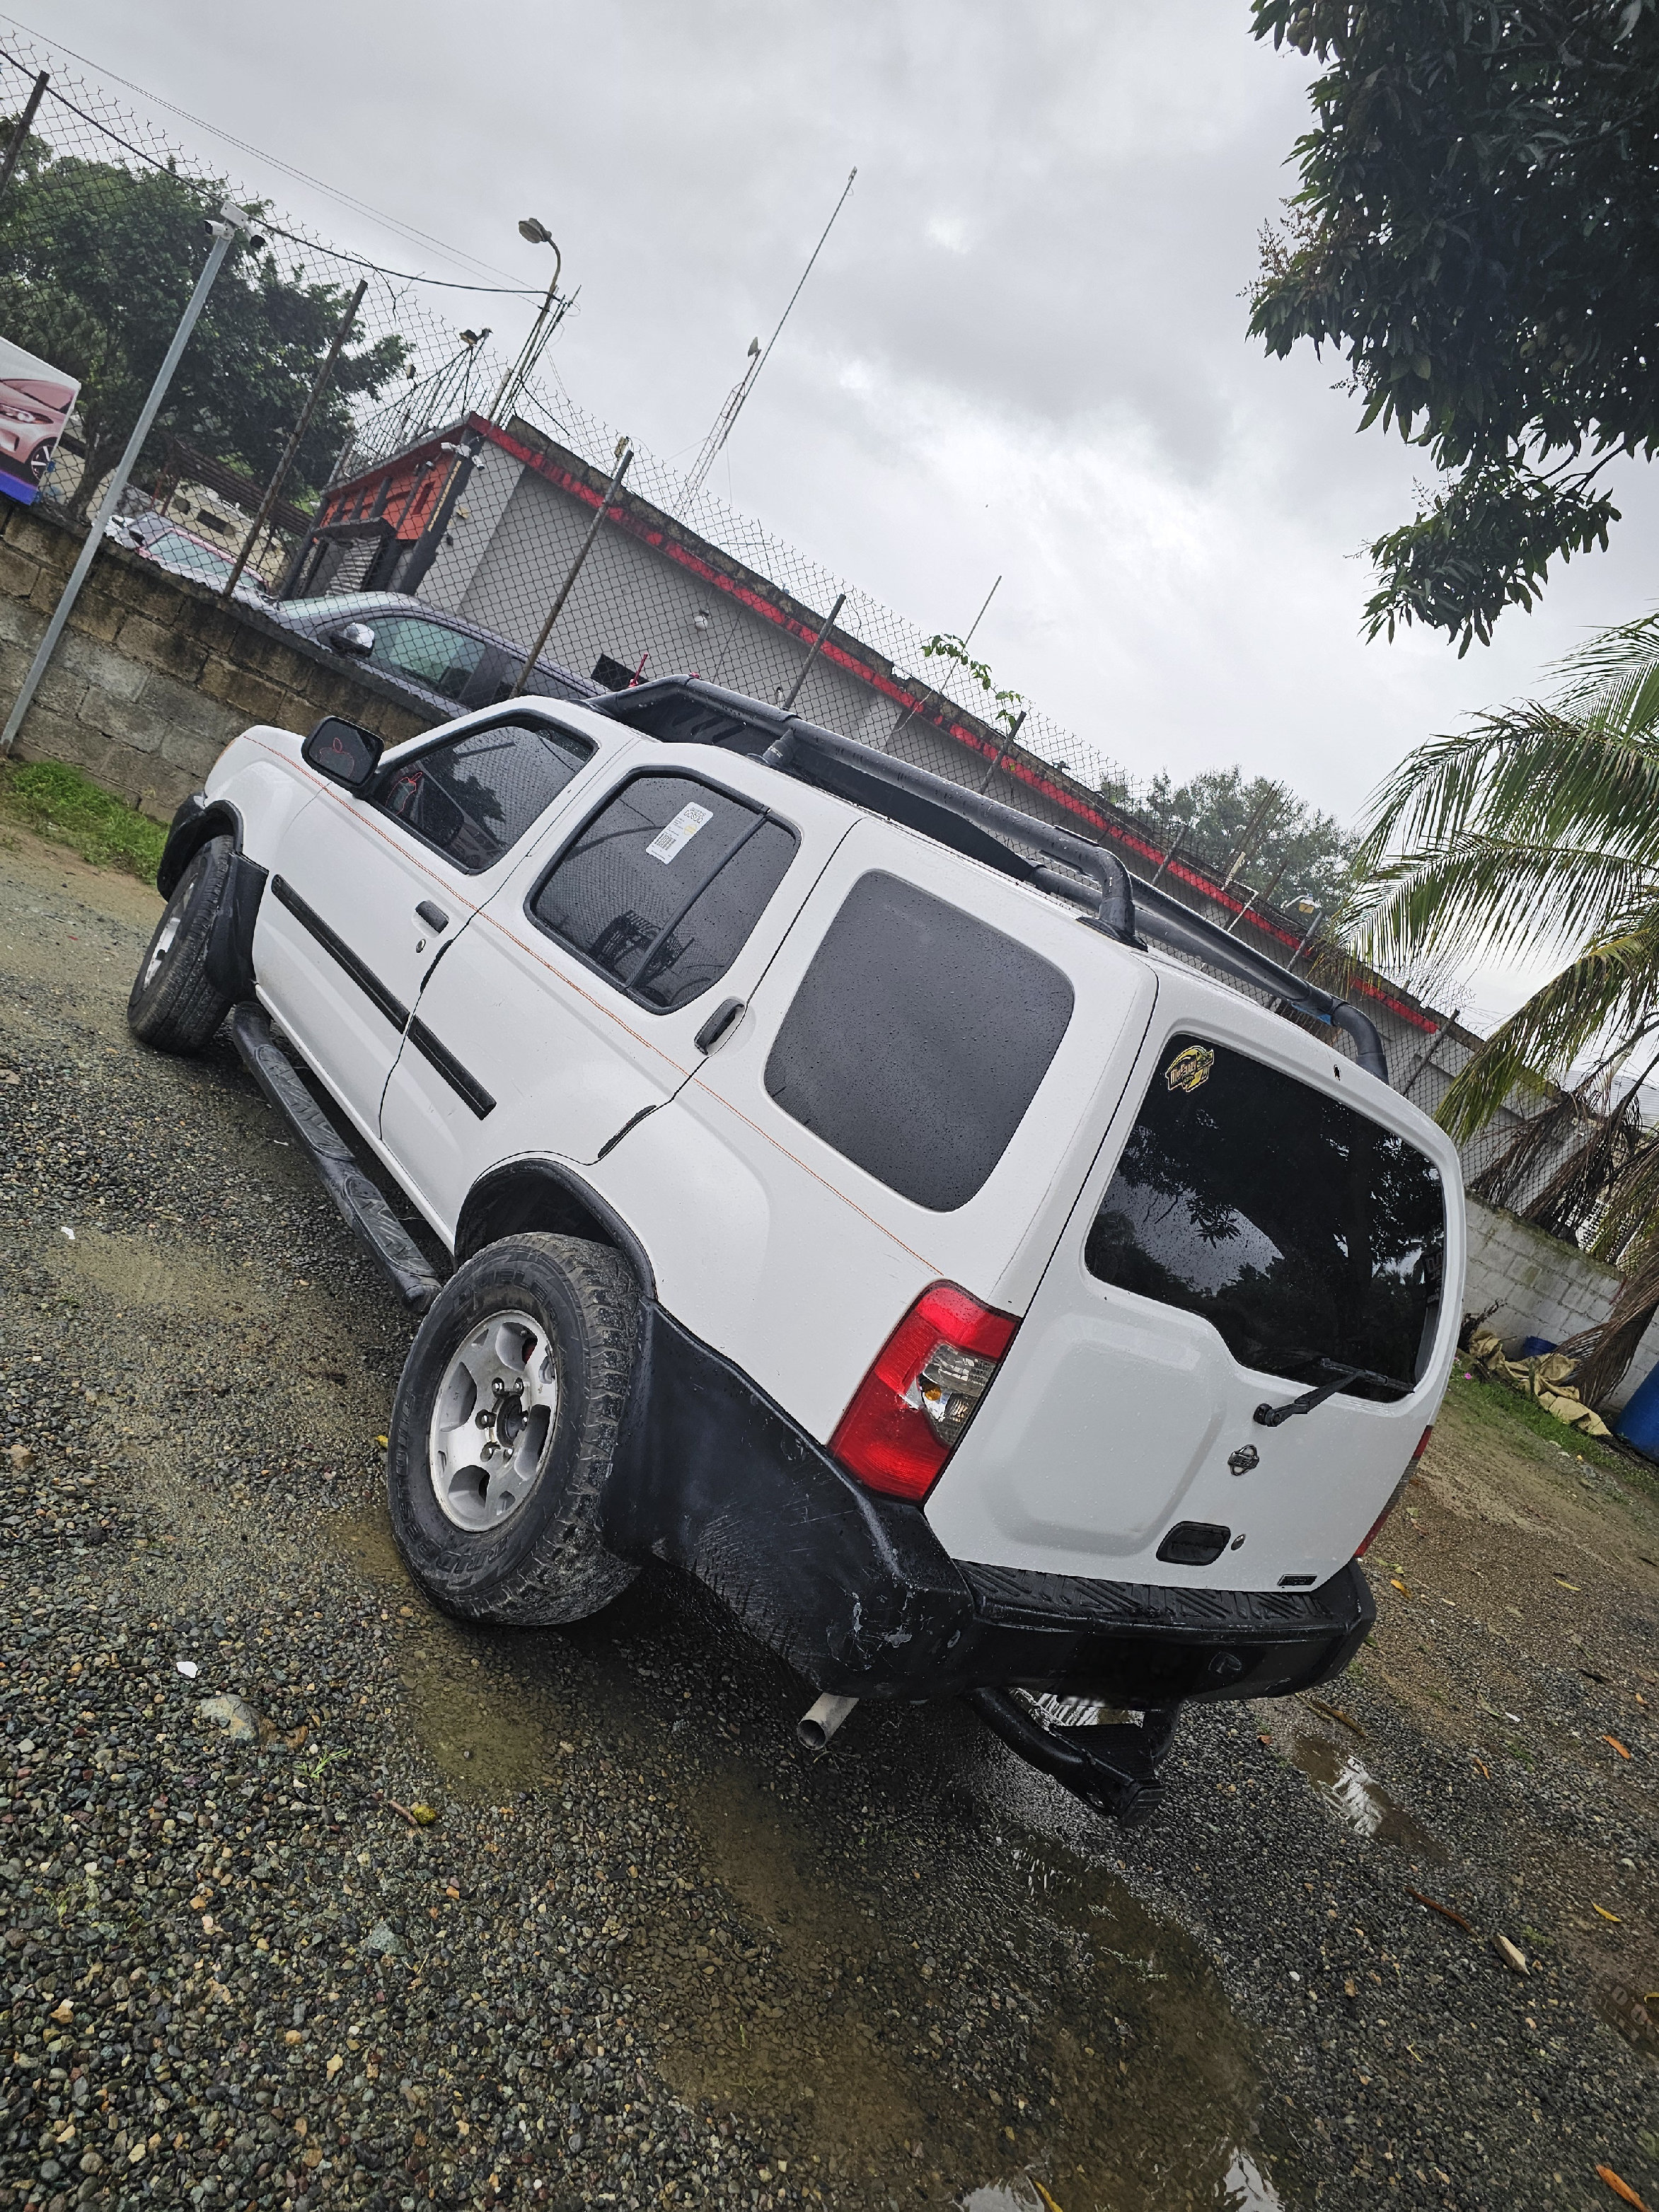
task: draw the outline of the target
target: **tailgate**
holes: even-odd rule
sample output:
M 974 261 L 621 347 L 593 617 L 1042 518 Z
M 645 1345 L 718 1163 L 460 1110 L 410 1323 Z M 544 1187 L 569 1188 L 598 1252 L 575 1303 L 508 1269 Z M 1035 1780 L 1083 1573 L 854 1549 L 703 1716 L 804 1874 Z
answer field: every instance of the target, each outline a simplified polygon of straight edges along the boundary
M 1321 1583 L 1352 1557 L 1401 1479 L 1445 1389 L 1461 1307 L 1462 1244 L 1456 1158 L 1444 1138 L 1397 1096 L 1286 1024 L 1261 1024 L 1172 989 L 1118 1117 L 986 1400 L 927 1505 L 929 1522 L 952 1556 L 967 1561 L 1121 1581 L 1256 1590 Z M 1257 1407 L 1283 1408 L 1347 1368 L 1364 1369 L 1317 1406 L 1270 1426 L 1255 1419 Z

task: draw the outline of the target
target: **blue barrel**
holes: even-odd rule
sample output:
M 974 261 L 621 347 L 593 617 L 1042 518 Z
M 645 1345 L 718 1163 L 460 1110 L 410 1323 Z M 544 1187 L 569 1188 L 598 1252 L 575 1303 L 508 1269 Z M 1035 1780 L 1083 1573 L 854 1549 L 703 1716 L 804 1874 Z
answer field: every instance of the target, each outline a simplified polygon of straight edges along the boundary
M 1556 1342 L 1536 1336 L 1528 1336 L 1522 1341 L 1516 1357 L 1522 1359 L 1543 1356 L 1553 1352 L 1558 1348 Z
M 1649 1458 L 1659 1461 L 1659 1364 L 1656 1364 L 1630 1399 L 1616 1421 L 1618 1434 Z

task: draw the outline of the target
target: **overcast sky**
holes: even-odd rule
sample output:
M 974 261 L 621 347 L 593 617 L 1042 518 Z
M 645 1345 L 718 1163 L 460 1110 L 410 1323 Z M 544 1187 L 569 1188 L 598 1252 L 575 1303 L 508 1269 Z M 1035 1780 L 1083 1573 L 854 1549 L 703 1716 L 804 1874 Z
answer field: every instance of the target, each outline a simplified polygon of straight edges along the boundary
M 858 184 L 710 486 L 926 628 L 965 629 L 995 575 L 1006 578 L 978 637 L 997 675 L 1141 776 L 1231 763 L 1278 776 L 1346 820 L 1404 750 L 1476 708 L 1536 690 L 1547 665 L 1595 628 L 1651 605 L 1659 498 L 1644 467 L 1626 469 L 1613 550 L 1559 572 L 1539 612 L 1504 617 L 1494 647 L 1467 656 L 1428 636 L 1362 644 L 1363 542 L 1407 517 L 1423 459 L 1358 421 L 1333 360 L 1269 361 L 1244 335 L 1258 231 L 1292 185 L 1284 161 L 1307 115 L 1304 63 L 1252 42 L 1245 0 L 1044 0 L 1040 7 L 945 0 L 288 0 L 281 9 L 167 0 L 21 0 L 31 27 L 400 219 L 538 284 L 550 267 L 514 227 L 533 212 L 553 229 L 581 303 L 559 337 L 559 368 L 575 398 L 665 457 L 693 457 L 757 334 L 769 333 L 852 167 Z M 165 118 L 172 133 L 345 246 L 438 275 L 465 274 L 299 185 Z M 1471 988 L 1488 1012 L 1515 1002 L 1517 979 L 1484 972 Z M 519 309 L 497 301 L 489 318 L 505 333 Z

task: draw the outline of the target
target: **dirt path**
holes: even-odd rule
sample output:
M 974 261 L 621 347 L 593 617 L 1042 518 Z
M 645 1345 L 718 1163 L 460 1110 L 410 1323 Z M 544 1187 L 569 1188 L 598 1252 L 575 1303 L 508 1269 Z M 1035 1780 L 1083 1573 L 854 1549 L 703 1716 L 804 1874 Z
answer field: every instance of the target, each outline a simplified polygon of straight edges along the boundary
M 1 1998 L 0 2204 L 945 2204 L 1092 2207 L 1612 2204 L 1598 2163 L 1659 2205 L 1659 2075 L 1644 1993 L 1659 1989 L 1653 1885 L 1659 1522 L 1652 1496 L 1534 1436 L 1480 1386 L 1459 1384 L 1421 1478 L 1382 1541 L 1376 1644 L 1324 1704 L 1212 1709 L 1188 1719 L 1159 1822 L 1127 1840 L 1028 1774 L 956 1709 L 863 1710 L 816 1763 L 792 1741 L 805 1690 L 684 1584 L 650 1574 L 600 1620 L 563 1634 L 480 1635 L 432 1613 L 410 1590 L 388 1540 L 378 1461 L 407 1327 L 227 1049 L 190 1065 L 141 1053 L 121 1017 L 154 896 L 19 836 L 0 848 L 0 1724 Z M 199 1713 L 212 1696 L 245 1699 L 263 1740 L 232 1743 Z M 1522 1977 L 1492 1947 L 1500 1934 L 1529 1961 Z

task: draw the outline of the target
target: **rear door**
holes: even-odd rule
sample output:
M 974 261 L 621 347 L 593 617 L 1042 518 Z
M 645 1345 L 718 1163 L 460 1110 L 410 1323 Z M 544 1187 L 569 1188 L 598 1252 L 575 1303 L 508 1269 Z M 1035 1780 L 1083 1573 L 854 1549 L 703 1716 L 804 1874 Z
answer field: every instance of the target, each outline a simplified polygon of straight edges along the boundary
M 826 1441 L 880 1347 L 921 1291 L 942 1279 L 1014 1312 L 1029 1298 L 1127 1075 L 1157 994 L 1148 963 L 1082 925 L 1073 911 L 890 823 L 860 817 L 838 848 L 745 1010 L 667 1109 L 641 1123 L 602 1162 L 592 1180 L 627 1218 L 648 1227 L 661 1303 L 747 1373 L 819 1439 Z
M 1384 1087 L 1285 1025 L 1282 1042 L 1221 999 L 1172 979 L 1139 1072 L 1001 1369 L 927 1505 L 928 1520 L 953 1556 L 972 1561 L 1115 1580 L 1261 1589 L 1321 1583 L 1351 1558 L 1402 1474 L 1443 1389 L 1458 1322 L 1463 1255 L 1450 1244 L 1443 1176 L 1456 1173 L 1455 1153 Z M 1345 1368 L 1363 1369 L 1319 1405 L 1272 1426 L 1254 1419 L 1340 1377 Z
M 380 1130 L 412 1194 L 447 1235 L 477 1174 L 503 1159 L 542 1153 L 589 1165 L 678 1092 L 702 1060 L 717 1011 L 744 1005 L 848 824 L 847 809 L 740 760 L 631 739 L 626 763 L 574 798 L 431 975 L 418 1001 L 410 1041 L 387 1087 Z M 424 1034 L 438 1035 L 465 1079 L 461 1083 L 418 1046 Z

